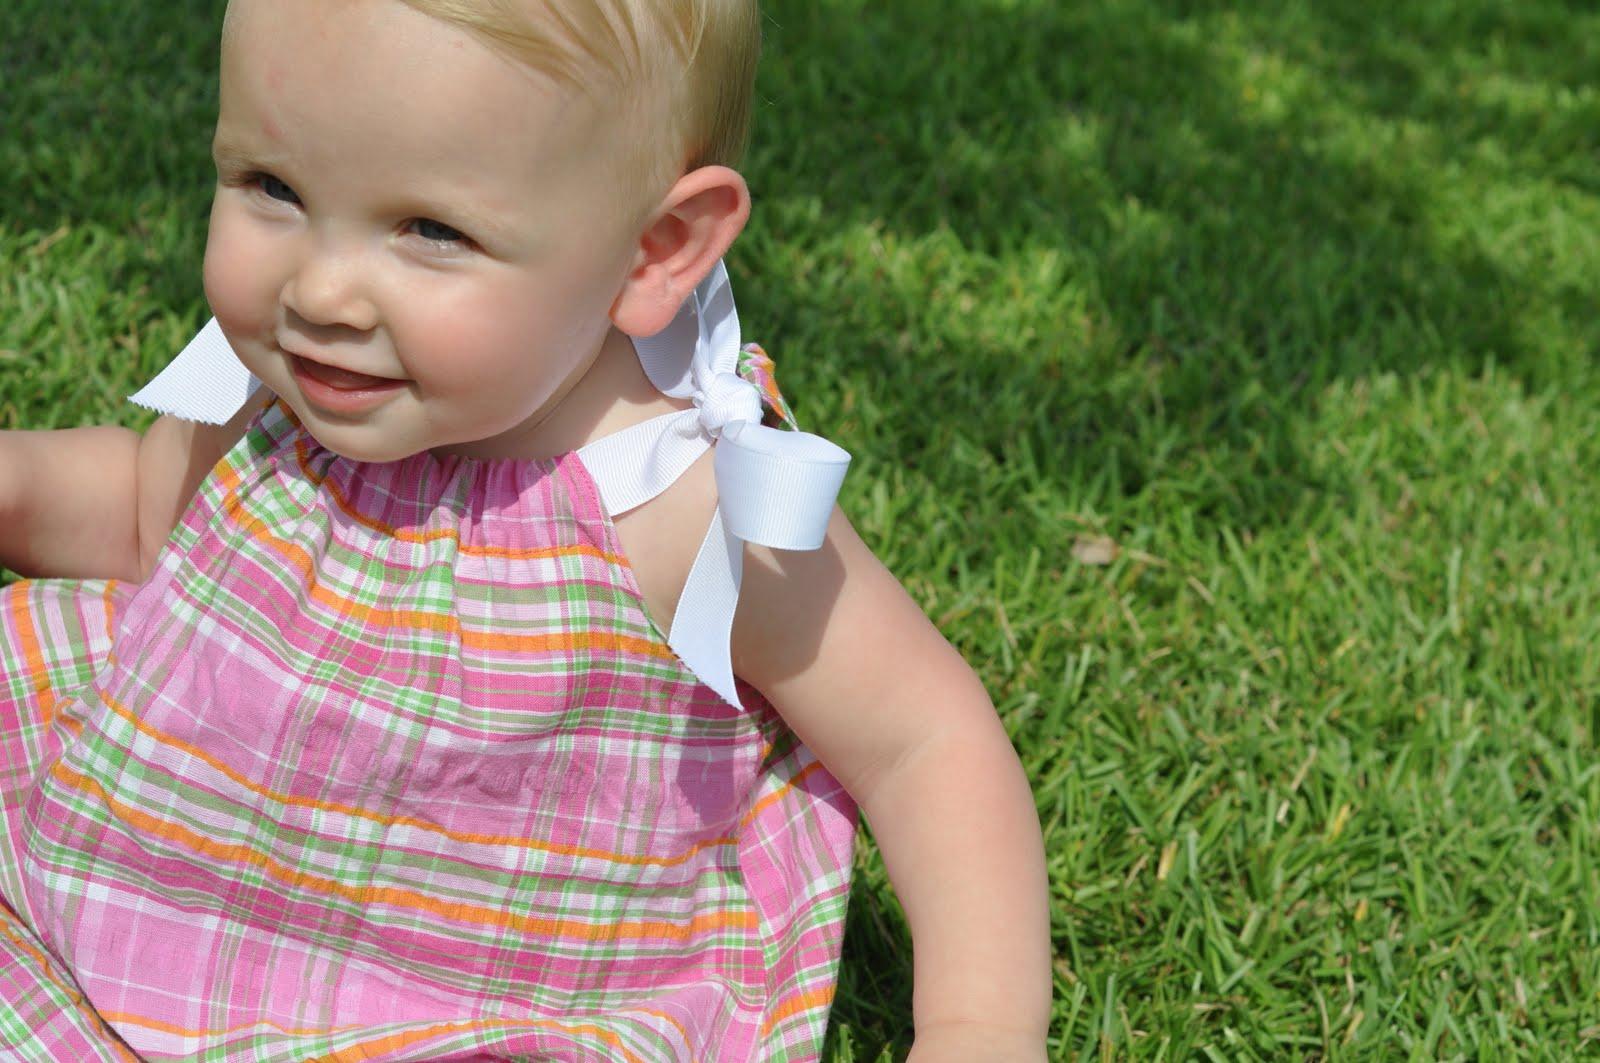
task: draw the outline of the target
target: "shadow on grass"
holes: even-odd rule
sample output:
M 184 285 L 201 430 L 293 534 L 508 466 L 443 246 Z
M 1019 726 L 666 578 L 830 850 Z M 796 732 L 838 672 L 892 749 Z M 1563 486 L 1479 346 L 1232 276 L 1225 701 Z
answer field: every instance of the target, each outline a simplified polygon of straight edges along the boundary
M 215 120 L 217 36 L 225 3 L 220 0 L 172 0 L 155 5 L 89 0 L 65 8 L 39 0 L 9 0 L 0 13 L 0 221 L 14 232 L 36 231 L 43 238 L 63 227 L 101 227 L 118 236 L 137 234 L 150 249 L 147 258 L 127 266 L 112 282 L 145 287 L 166 305 L 186 306 L 201 298 L 198 269 L 214 177 L 210 156 L 210 133 Z
M 743 263 L 773 337 L 805 336 L 827 321 L 825 365 L 809 372 L 816 390 L 874 395 L 884 423 L 859 429 L 893 443 L 892 461 L 954 492 L 962 448 L 1053 482 L 1068 505 L 1137 520 L 1131 501 L 1169 493 L 1202 525 L 1254 528 L 1283 520 L 1308 494 L 1341 492 L 1309 471 L 1307 432 L 1320 389 L 1338 380 L 1495 364 L 1533 387 L 1549 386 L 1600 345 L 1587 232 L 1595 231 L 1600 107 L 1590 85 L 1600 61 L 1600 19 L 1579 2 L 1238 3 L 1174 0 L 769 0 L 760 128 L 748 170 L 759 199 L 754 238 L 837 257 L 847 283 L 811 286 L 758 259 Z M 208 153 L 221 0 L 175 0 L 159 5 L 12 0 L 0 15 L 0 222 L 45 235 L 65 224 L 134 232 L 177 218 L 182 229 L 127 278 L 174 307 L 194 303 L 211 181 Z M 909 1039 L 911 960 L 904 924 L 870 860 L 854 897 L 837 1017 L 853 1029 L 857 1059 Z M 997 482 L 974 520 L 1014 520 L 1028 542 L 1063 536 Z M 979 566 L 1005 537 L 974 526 L 967 548 Z M 1010 331 L 957 331 L 952 323 L 991 314 Z M 893 253 L 909 244 L 930 249 L 908 278 Z
M 1298 405 L 1333 378 L 1493 362 L 1532 381 L 1559 379 L 1573 342 L 1594 345 L 1592 286 L 1579 270 L 1545 275 L 1474 226 L 1475 212 L 1525 213 L 1523 227 L 1535 244 L 1555 241 L 1560 223 L 1541 216 L 1539 177 L 1517 173 L 1524 161 L 1558 168 L 1589 129 L 1589 109 L 1511 119 L 1492 82 L 1521 65 L 1533 101 L 1584 85 L 1588 45 L 1551 53 L 1551 34 L 1577 35 L 1578 8 L 1546 3 L 1499 15 L 1482 4 L 1431 4 L 1437 10 L 1471 9 L 1466 30 L 1444 17 L 1407 20 L 1386 5 L 1243 5 L 1112 0 L 1094 4 L 837 0 L 823 4 L 769 3 L 768 101 L 752 176 L 769 201 L 812 203 L 825 226 L 874 228 L 907 238 L 948 229 L 969 252 L 1000 257 L 1057 252 L 1068 261 L 1064 282 L 1085 292 L 1089 324 L 1038 322 L 1038 343 L 985 350 L 927 348 L 905 372 L 977 375 L 968 406 L 946 409 L 996 454 L 1014 446 L 1017 424 L 988 417 L 996 393 L 1018 392 L 1040 449 L 1117 461 L 1128 494 L 1173 472 L 1148 461 L 1152 420 L 1176 425 L 1246 492 L 1220 514 L 1238 526 L 1269 520 L 1298 489 L 1302 453 L 1287 429 Z M 914 304 L 899 318 L 865 306 L 850 328 L 864 339 L 839 365 L 869 375 L 895 360 L 885 328 L 918 331 Z M 942 450 L 932 425 L 908 423 L 899 439 Z M 1593 183 L 1592 169 L 1567 175 L 1579 187 Z
M 1093 498 L 1099 469 L 1116 468 L 1111 495 L 1174 490 L 1200 523 L 1252 528 L 1283 521 L 1308 497 L 1340 493 L 1308 460 L 1318 392 L 1334 381 L 1495 365 L 1534 388 L 1558 385 L 1572 364 L 1600 348 L 1592 273 L 1596 253 L 1572 237 L 1573 219 L 1599 221 L 1594 139 L 1600 108 L 1590 88 L 1600 20 L 1579 3 L 1256 4 L 1120 0 L 1083 4 L 942 0 L 772 1 L 752 185 L 778 216 L 814 217 L 822 230 L 874 234 L 864 258 L 847 242 L 839 254 L 861 297 L 828 302 L 770 277 L 759 290 L 780 319 L 773 331 L 804 333 L 809 315 L 837 317 L 860 345 L 827 353 L 829 370 L 882 397 L 894 459 L 946 481 L 953 434 L 1004 464 L 1030 454 L 1067 495 L 1113 511 L 1115 502 Z M 929 278 L 921 303 L 887 281 L 894 245 L 950 233 L 972 259 L 1064 261 L 1058 283 L 1079 290 L 1086 320 L 1029 321 L 1029 335 L 959 347 L 932 325 L 950 291 Z M 909 1042 L 910 944 L 898 911 L 876 878 L 855 891 L 837 1019 L 853 1028 L 855 1058 L 873 1059 L 885 1042 Z M 893 402 L 902 394 L 936 396 L 936 404 Z M 1034 542 L 1067 534 L 1035 523 Z

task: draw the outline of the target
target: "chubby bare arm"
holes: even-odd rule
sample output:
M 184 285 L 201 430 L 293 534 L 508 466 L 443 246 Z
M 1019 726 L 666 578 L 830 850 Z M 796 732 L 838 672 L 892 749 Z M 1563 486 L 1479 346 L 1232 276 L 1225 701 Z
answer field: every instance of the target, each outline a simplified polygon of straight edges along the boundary
M 139 579 L 149 577 L 155 561 L 205 477 L 228 450 L 238 441 L 254 416 L 274 397 L 264 388 L 224 425 L 218 426 L 182 420 L 166 415 L 159 418 L 143 436 L 138 461 L 138 489 Z
M 137 575 L 138 552 L 137 509 L 137 470 L 140 436 L 130 429 L 106 426 L 48 431 L 12 431 L 0 433 L 0 495 L 4 499 L 0 522 L 0 565 L 25 576 L 100 577 L 131 579 Z
M 979 680 L 836 510 L 824 549 L 810 554 L 750 549 L 734 634 L 734 670 L 761 689 L 791 726 L 855 797 L 871 825 L 914 935 L 914 1060 L 1044 1060 L 1051 987 L 1048 888 L 1039 822 L 1024 772 Z
M 147 577 L 158 553 L 204 476 L 240 435 L 261 404 L 252 402 L 225 426 L 202 425 L 163 415 L 143 436 L 131 429 L 107 426 L 57 430 L 0 432 L 0 565 L 28 577 L 111 578 L 138 581 Z

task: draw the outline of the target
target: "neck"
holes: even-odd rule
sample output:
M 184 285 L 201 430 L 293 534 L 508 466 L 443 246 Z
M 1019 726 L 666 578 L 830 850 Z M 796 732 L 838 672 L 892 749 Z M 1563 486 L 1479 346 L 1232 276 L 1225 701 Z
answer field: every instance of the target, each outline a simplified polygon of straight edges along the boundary
M 471 458 L 547 459 L 576 450 L 588 443 L 658 415 L 687 407 L 687 403 L 669 398 L 656 390 L 644 372 L 630 338 L 612 327 L 584 372 L 574 374 L 566 389 L 556 395 L 534 417 L 509 435 L 439 450 Z

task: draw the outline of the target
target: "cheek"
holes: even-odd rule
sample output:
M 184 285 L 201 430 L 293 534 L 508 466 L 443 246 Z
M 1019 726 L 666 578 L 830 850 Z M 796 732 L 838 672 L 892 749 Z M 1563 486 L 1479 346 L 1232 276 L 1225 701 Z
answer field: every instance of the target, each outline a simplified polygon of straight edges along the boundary
M 274 327 L 276 314 L 276 298 L 263 242 L 253 238 L 249 224 L 234 217 L 225 208 L 215 207 L 212 214 L 204 259 L 203 276 L 205 295 L 214 315 L 230 335 L 249 336 Z
M 604 336 L 606 322 L 602 314 L 598 323 L 581 305 L 528 296 L 538 287 L 524 284 L 461 291 L 446 299 L 436 289 L 430 299 L 410 301 L 411 307 L 426 307 L 426 312 L 412 316 L 407 329 L 396 329 L 397 339 L 416 356 L 425 358 L 437 394 L 497 396 L 494 401 L 541 402 L 561 384 L 570 363 L 585 359 L 585 348 L 596 346 Z
M 521 322 L 501 308 L 477 308 L 456 314 L 443 315 L 428 323 L 427 350 L 440 390 L 464 395 L 509 397 L 526 393 L 530 386 L 537 386 L 537 375 L 530 381 L 530 372 L 534 367 L 540 339 L 528 329 L 514 327 Z

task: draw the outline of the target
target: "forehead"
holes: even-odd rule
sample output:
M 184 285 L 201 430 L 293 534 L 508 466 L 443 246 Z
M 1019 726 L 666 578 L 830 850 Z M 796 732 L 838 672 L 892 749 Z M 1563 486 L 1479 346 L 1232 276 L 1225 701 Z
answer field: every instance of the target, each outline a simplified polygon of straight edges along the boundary
M 231 0 L 222 52 L 220 143 L 247 142 L 252 151 L 283 154 L 313 162 L 359 161 L 371 169 L 400 164 L 469 177 L 497 169 L 548 171 L 592 157 L 604 119 L 591 100 L 487 46 L 466 30 L 428 17 L 395 0 Z

